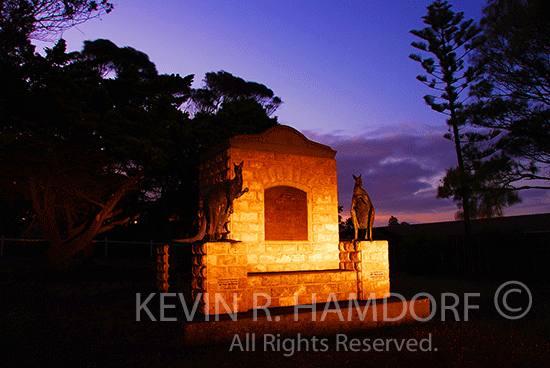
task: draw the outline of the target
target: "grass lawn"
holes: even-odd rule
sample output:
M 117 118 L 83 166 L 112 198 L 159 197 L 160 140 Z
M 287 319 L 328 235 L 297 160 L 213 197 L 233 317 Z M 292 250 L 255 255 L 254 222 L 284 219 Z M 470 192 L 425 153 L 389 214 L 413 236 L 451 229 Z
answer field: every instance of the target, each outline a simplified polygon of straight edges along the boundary
M 140 322 L 136 322 L 136 293 L 141 293 L 143 299 L 155 290 L 156 270 L 155 260 L 98 260 L 96 265 L 87 269 L 76 267 L 66 273 L 46 269 L 43 260 L 0 257 L 0 315 L 1 346 L 0 361 L 2 367 L 205 367 L 232 366 L 267 367 L 294 366 L 298 367 L 333 366 L 408 367 L 453 367 L 550 366 L 550 324 L 548 283 L 520 280 L 528 286 L 532 294 L 532 307 L 526 316 L 517 320 L 507 320 L 496 311 L 493 300 L 495 292 L 504 280 L 473 279 L 442 276 L 418 276 L 403 274 L 391 274 L 391 291 L 410 298 L 419 292 L 430 293 L 436 302 L 436 314 L 430 322 L 407 324 L 360 331 L 346 334 L 348 341 L 358 338 L 362 345 L 359 350 L 366 348 L 365 341 L 371 345 L 376 339 L 419 340 L 431 338 L 431 351 L 410 352 L 403 346 L 400 352 L 394 342 L 389 343 L 390 351 L 346 351 L 337 344 L 337 336 L 318 336 L 326 345 L 317 345 L 317 351 L 310 345 L 309 351 L 291 351 L 289 341 L 286 350 L 277 351 L 265 350 L 261 340 L 257 342 L 255 351 L 242 352 L 229 344 L 188 347 L 183 342 L 181 322 L 152 322 L 143 311 Z M 460 296 L 457 321 L 452 311 L 448 309 L 442 321 L 441 294 L 451 292 Z M 479 297 L 470 297 L 470 305 L 479 305 L 478 309 L 469 309 L 468 322 L 464 321 L 464 293 L 480 293 Z M 510 293 L 508 300 L 510 308 L 520 306 L 526 294 Z M 447 296 L 446 305 L 452 305 L 454 301 Z

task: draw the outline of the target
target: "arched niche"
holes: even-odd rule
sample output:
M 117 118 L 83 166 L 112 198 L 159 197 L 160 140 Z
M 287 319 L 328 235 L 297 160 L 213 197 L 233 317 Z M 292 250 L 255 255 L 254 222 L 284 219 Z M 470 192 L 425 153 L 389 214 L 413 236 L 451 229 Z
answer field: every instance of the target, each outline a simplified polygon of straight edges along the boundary
M 299 241 L 308 241 L 308 212 L 307 193 L 299 189 L 288 186 L 276 186 L 265 189 L 264 194 L 265 226 L 265 241 L 286 241 L 290 240 Z

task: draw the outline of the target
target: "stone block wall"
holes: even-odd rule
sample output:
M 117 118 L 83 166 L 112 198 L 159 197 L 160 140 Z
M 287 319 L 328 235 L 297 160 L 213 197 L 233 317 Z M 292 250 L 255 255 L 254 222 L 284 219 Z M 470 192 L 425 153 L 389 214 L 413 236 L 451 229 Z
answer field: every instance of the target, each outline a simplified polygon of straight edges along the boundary
M 237 136 L 203 157 L 200 168 L 199 185 L 202 198 L 214 184 L 234 178 L 234 165 L 243 162 L 243 187 L 249 190 L 234 202 L 228 225 L 229 232 L 222 241 L 193 244 L 193 297 L 201 298 L 200 310 L 207 314 L 242 312 L 258 306 L 280 307 L 298 304 L 323 303 L 332 300 L 383 298 L 389 296 L 389 267 L 387 242 L 339 242 L 338 225 L 338 198 L 335 153 L 330 147 L 310 141 L 291 127 L 277 126 L 261 134 Z
M 390 290 L 389 260 L 388 245 L 388 241 L 348 241 L 340 243 L 339 247 L 340 251 L 340 268 L 347 270 L 355 270 L 357 273 L 357 279 L 358 283 L 357 287 L 359 299 L 364 300 L 385 298 L 389 296 Z
M 328 270 L 324 271 L 289 272 L 273 273 L 261 273 L 249 274 L 248 279 L 249 288 L 252 290 L 252 295 L 257 294 L 255 305 L 260 308 L 265 305 L 269 307 L 277 307 L 292 306 L 296 304 L 305 305 L 315 303 L 325 303 L 329 300 L 346 300 L 350 298 L 355 299 L 357 294 L 357 276 L 353 271 L 337 270 Z M 251 309 L 255 304 L 250 304 Z
M 390 291 L 389 259 L 388 246 L 388 241 L 360 241 L 359 244 L 361 255 L 361 265 L 358 273 L 359 287 L 359 298 L 363 300 L 384 298 L 389 297 Z M 375 296 L 373 298 L 371 294 Z
M 201 297 L 200 311 L 207 314 L 243 312 L 255 307 L 280 307 L 298 304 L 325 303 L 329 300 L 345 300 L 357 298 L 363 300 L 387 298 L 390 292 L 388 252 L 388 241 L 374 241 L 340 242 L 339 249 L 340 269 L 316 270 L 310 271 L 272 272 L 257 273 L 249 271 L 250 267 L 247 254 L 250 244 L 246 242 L 233 242 L 227 241 L 200 243 L 193 245 L 193 298 Z
M 237 162 L 244 161 L 244 184 L 250 190 L 235 203 L 235 212 L 231 219 L 232 239 L 245 241 L 251 244 L 248 251 L 249 272 L 269 272 L 338 269 L 338 226 L 336 168 L 335 160 L 286 154 L 272 153 L 265 154 L 241 149 L 231 153 Z M 288 186 L 305 192 L 307 211 L 307 233 L 304 240 L 266 240 L 265 223 L 264 191 L 277 186 Z
M 221 303 L 222 299 L 232 311 L 243 311 L 249 309 L 250 294 L 247 271 L 246 244 L 241 242 L 208 242 L 193 244 L 193 256 L 192 277 L 193 298 L 201 297 L 200 311 L 207 314 L 215 314 L 216 297 Z
M 248 272 L 272 272 L 338 269 L 338 198 L 335 152 L 329 147 L 308 140 L 303 135 L 292 128 L 283 126 L 277 126 L 259 135 L 247 135 L 234 137 L 216 150 L 204 156 L 200 168 L 200 188 L 202 196 L 214 184 L 234 177 L 233 165 L 243 163 L 243 187 L 249 191 L 234 201 L 234 211 L 230 218 L 228 239 L 247 242 Z M 281 187 L 281 194 L 273 202 L 292 201 L 292 191 L 303 193 L 305 200 L 298 203 L 303 209 L 305 226 L 293 233 L 299 232 L 294 239 L 274 236 L 266 230 L 266 212 L 270 210 L 266 201 L 266 191 Z M 280 233 L 299 221 L 291 219 L 285 223 L 286 217 L 294 215 L 290 211 L 274 217 L 280 219 Z M 284 188 L 289 189 L 285 194 Z M 296 204 L 290 202 L 291 207 Z M 283 208 L 285 203 L 280 203 Z

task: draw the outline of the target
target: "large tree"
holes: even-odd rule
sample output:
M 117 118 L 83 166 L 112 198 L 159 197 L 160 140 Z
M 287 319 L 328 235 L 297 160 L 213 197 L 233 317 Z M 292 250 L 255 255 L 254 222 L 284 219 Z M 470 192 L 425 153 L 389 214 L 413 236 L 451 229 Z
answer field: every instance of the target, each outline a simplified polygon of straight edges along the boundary
M 282 102 L 280 98 L 274 95 L 273 91 L 264 85 L 256 82 L 246 81 L 240 77 L 236 77 L 225 71 L 220 71 L 216 73 L 212 72 L 206 73 L 204 81 L 204 87 L 194 90 L 190 103 L 190 110 L 195 113 L 204 113 L 211 114 L 216 112 L 221 109 L 224 105 L 235 101 L 250 100 L 256 101 L 265 111 L 268 116 L 272 115 Z
M 460 201 L 459 206 L 463 209 L 465 232 L 466 236 L 470 236 L 470 191 L 469 174 L 464 157 L 463 147 L 465 136 L 461 130 L 465 123 L 463 114 L 465 95 L 467 95 L 469 85 L 475 76 L 476 70 L 466 64 L 466 59 L 472 47 L 478 40 L 479 29 L 472 20 L 464 20 L 464 12 L 455 13 L 451 9 L 451 5 L 444 1 L 438 0 L 428 6 L 428 14 L 422 18 L 427 26 L 420 30 L 411 30 L 412 34 L 424 40 L 420 42 L 413 42 L 412 46 L 431 55 L 427 57 L 417 54 L 411 54 L 410 58 L 420 63 L 427 75 L 420 75 L 416 78 L 439 94 L 437 96 L 428 94 L 424 98 L 425 102 L 434 110 L 447 116 L 446 122 L 449 127 L 449 133 L 445 136 L 454 142 L 457 159 L 457 165 L 456 173 L 459 185 L 456 189 L 457 197 Z
M 550 189 L 550 177 L 544 169 L 550 162 L 550 2 L 541 0 L 490 0 L 484 9 L 481 24 L 485 41 L 477 46 L 474 51 L 474 61 L 482 73 L 471 92 L 478 99 L 470 108 L 469 121 L 472 125 L 493 129 L 498 133 L 492 146 L 508 164 L 500 167 L 498 171 L 499 175 L 498 189 L 503 192 L 534 188 Z
M 64 30 L 87 21 L 91 18 L 98 17 L 103 14 L 110 13 L 114 5 L 106 0 L 36 0 L 32 1 L 26 0 L 0 0 L 0 26 L 3 31 L 6 27 L 10 29 L 9 35 L 13 37 L 19 37 L 21 34 L 21 30 L 24 30 L 28 37 L 38 39 L 49 40 L 55 37 Z
M 490 218 L 496 216 L 502 216 L 505 207 L 522 202 L 516 190 L 502 184 L 507 180 L 506 176 L 517 164 L 494 146 L 500 133 L 496 130 L 479 132 L 471 131 L 464 133 L 464 139 L 462 143 L 463 155 L 468 182 L 469 210 L 471 218 Z M 462 177 L 459 168 L 449 168 L 438 190 L 437 198 L 447 198 L 451 197 L 459 204 L 462 200 Z M 463 218 L 464 212 L 462 211 L 457 214 L 457 218 Z
M 191 91 L 193 76 L 159 75 L 154 65 L 145 54 L 129 47 L 120 48 L 108 40 L 86 41 L 82 52 L 67 53 L 63 39 L 43 56 L 36 54 L 30 39 L 46 33 L 50 35 L 71 25 L 110 10 L 112 6 L 108 2 L 70 1 L 3 2 L 0 33 L 0 182 L 2 193 L 13 193 L 10 203 L 25 196 L 44 235 L 50 239 L 49 259 L 51 264 L 67 264 L 69 258 L 81 250 L 90 249 L 90 242 L 94 236 L 130 220 L 137 214 L 147 212 L 150 228 L 160 224 L 157 220 L 177 219 L 180 212 L 187 212 L 190 218 L 195 217 L 198 190 L 196 181 L 200 155 L 222 141 L 236 134 L 257 133 L 277 124 L 277 119 L 270 116 L 282 102 L 271 90 L 258 83 L 245 81 L 226 72 L 208 73 L 203 88 Z M 191 95 L 194 99 L 187 106 L 194 116 L 191 120 L 183 105 Z M 168 233 L 159 234 L 164 239 L 171 237 Z
M 269 88 L 261 83 L 246 81 L 225 71 L 206 73 L 205 85 L 192 91 L 186 107 L 193 115 L 190 128 L 184 130 L 176 137 L 178 150 L 172 157 L 162 175 L 157 176 L 158 199 L 149 209 L 149 213 L 156 213 L 157 220 L 163 219 L 164 225 L 158 223 L 158 230 L 169 223 L 178 228 L 178 233 L 171 238 L 184 238 L 196 234 L 199 189 L 198 185 L 200 156 L 235 135 L 260 133 L 278 124 L 277 117 L 271 116 L 282 102 Z M 166 221 L 167 219 L 180 221 Z
M 171 134 L 187 121 L 186 115 L 178 109 L 189 95 L 192 76 L 184 78 L 177 75 L 159 75 L 146 55 L 131 48 L 119 48 L 108 40 L 87 41 L 82 52 L 65 53 L 65 44 L 62 39 L 55 47 L 46 51 L 46 57 L 38 55 L 27 56 L 25 63 L 13 66 L 19 85 L 18 94 L 9 101 L 18 104 L 15 108 L 2 101 L 2 108 L 7 114 L 3 116 L 1 130 L 0 165 L 3 185 L 23 192 L 31 203 L 41 229 L 50 242 L 49 260 L 52 265 L 63 264 L 74 254 L 89 247 L 92 239 L 98 234 L 130 220 L 135 213 L 128 213 L 129 206 L 120 206 L 121 202 L 146 174 L 165 165 L 167 154 L 174 150 Z

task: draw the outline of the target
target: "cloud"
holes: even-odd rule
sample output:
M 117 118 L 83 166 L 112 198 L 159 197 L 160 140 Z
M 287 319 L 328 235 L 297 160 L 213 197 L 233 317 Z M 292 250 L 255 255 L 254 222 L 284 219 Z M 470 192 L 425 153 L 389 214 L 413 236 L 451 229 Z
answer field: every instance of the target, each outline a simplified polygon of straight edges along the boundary
M 428 221 L 430 216 L 437 222 L 443 213 L 447 219 L 457 210 L 451 200 L 436 199 L 437 187 L 445 174 L 445 170 L 454 165 L 455 159 L 453 143 L 443 138 L 444 129 L 428 127 L 418 130 L 405 125 L 391 127 L 386 127 L 358 136 L 342 136 L 337 133 L 319 135 L 309 131 L 303 132 L 308 138 L 330 146 L 338 152 L 336 156 L 338 172 L 339 204 L 344 206 L 344 216 L 348 216 L 354 184 L 353 175 L 362 175 L 364 187 L 376 207 L 377 226 L 384 226 L 390 216 L 401 216 L 401 221 L 418 222 Z
M 326 134 L 317 134 L 312 131 L 302 132 L 310 139 L 328 145 L 338 152 L 336 156 L 338 173 L 339 204 L 344 207 L 343 216 L 348 217 L 353 192 L 354 182 L 352 175 L 362 175 L 363 187 L 368 193 L 375 207 L 376 213 L 375 226 L 385 226 L 390 216 L 395 216 L 401 221 L 412 223 L 452 221 L 457 210 L 456 204 L 449 199 L 436 199 L 437 189 L 448 168 L 456 166 L 456 155 L 453 142 L 442 137 L 447 131 L 445 127 L 434 127 L 402 124 L 397 126 L 387 126 L 356 136 L 344 135 L 342 130 Z M 523 200 L 522 204 L 506 209 L 506 215 L 515 215 L 547 212 L 550 207 L 550 191 L 538 190 L 530 190 L 519 193 Z
M 506 210 L 506 215 L 519 215 L 527 213 L 548 213 L 550 209 L 550 190 L 538 189 L 534 189 L 532 190 L 524 190 L 519 193 L 522 200 L 522 203 L 519 205 L 513 206 Z

